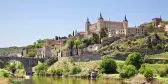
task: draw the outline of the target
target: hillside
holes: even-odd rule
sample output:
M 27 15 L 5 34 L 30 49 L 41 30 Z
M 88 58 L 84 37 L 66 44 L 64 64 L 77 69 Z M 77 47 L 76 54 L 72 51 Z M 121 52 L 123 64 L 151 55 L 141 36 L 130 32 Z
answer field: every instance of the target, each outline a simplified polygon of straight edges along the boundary
M 134 52 L 136 51 L 141 52 L 146 54 L 147 52 L 151 52 L 147 54 L 154 54 L 161 53 L 162 50 L 167 50 L 168 38 L 168 36 L 164 33 L 158 32 L 156 33 L 151 33 L 144 35 L 146 34 L 142 35 L 137 35 L 133 36 L 125 37 L 115 40 L 115 41 L 103 46 L 99 49 L 99 52 L 103 55 L 116 55 L 116 53 L 119 54 L 123 55 L 130 52 Z M 153 53 L 152 51 L 153 49 Z
M 0 56 L 3 55 L 15 55 L 19 53 L 21 53 L 22 49 L 23 48 L 0 48 Z

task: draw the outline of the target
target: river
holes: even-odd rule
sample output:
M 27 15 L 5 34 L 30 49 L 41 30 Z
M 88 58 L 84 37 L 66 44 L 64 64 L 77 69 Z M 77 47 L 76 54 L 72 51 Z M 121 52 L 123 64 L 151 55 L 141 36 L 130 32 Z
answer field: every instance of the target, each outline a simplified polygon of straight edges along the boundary
M 120 80 L 100 80 L 102 79 L 96 80 L 90 80 L 86 79 L 74 78 L 65 78 L 51 77 L 34 77 L 30 80 L 25 80 L 19 83 L 19 82 L 13 84 L 128 84 L 126 83 L 125 83 Z

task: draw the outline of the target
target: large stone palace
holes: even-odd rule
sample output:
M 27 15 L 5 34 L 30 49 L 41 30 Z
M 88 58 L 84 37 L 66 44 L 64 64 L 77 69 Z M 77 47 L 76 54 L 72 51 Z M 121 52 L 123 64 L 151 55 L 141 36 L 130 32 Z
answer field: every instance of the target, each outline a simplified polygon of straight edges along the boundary
M 110 37 L 120 35 L 125 35 L 125 36 L 129 35 L 138 34 L 142 34 L 146 32 L 146 29 L 143 27 L 135 27 L 137 26 L 133 27 L 128 27 L 128 21 L 126 15 L 125 16 L 124 20 L 122 21 L 118 21 L 104 20 L 101 13 L 100 14 L 100 15 L 96 23 L 91 24 L 88 18 L 87 19 L 85 26 L 85 31 L 86 35 L 89 35 L 93 33 L 97 33 L 97 34 L 99 33 L 101 28 L 107 28 L 108 30 L 108 37 Z

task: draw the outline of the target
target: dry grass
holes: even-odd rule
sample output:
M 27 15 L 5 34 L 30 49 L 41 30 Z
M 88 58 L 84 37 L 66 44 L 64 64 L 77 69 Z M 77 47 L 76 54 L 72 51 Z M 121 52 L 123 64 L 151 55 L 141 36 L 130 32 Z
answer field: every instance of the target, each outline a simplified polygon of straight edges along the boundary
M 100 65 L 101 60 L 99 60 L 97 61 L 83 62 L 75 62 L 75 64 L 79 66 L 82 70 L 83 71 L 87 71 L 92 69 L 96 70 L 95 69 L 99 68 L 99 63 Z M 50 70 L 54 68 L 55 69 L 59 68 L 63 68 L 67 66 L 69 67 L 67 68 L 72 68 L 73 64 L 69 62 L 67 62 L 65 58 L 62 58 L 62 59 L 55 63 L 51 66 L 50 66 L 48 70 Z
M 6 78 L 0 78 L 0 84 L 12 84 L 8 81 L 10 80 Z

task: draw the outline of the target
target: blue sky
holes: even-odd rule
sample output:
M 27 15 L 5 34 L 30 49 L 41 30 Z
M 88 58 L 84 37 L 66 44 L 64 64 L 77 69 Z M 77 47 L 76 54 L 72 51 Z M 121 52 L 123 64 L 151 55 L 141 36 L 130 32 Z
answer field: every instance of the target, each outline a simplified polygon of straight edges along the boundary
M 110 20 L 117 21 L 122 21 L 124 17 L 125 13 L 127 16 L 127 18 L 129 22 L 129 26 L 133 26 L 141 24 L 141 23 L 151 21 L 151 19 L 155 17 L 159 17 L 161 14 L 163 19 L 168 20 L 168 15 L 167 6 L 168 0 L 0 0 L 0 47 L 18 46 L 22 46 L 26 45 L 31 44 L 35 41 L 41 38 L 41 39 L 48 38 L 52 38 L 57 35 L 60 36 L 66 36 L 74 30 L 76 29 L 80 31 L 84 31 L 86 19 L 88 16 L 91 22 L 96 22 L 97 18 L 99 17 L 99 13 L 101 12 L 104 18 L 108 20 L 110 17 Z

